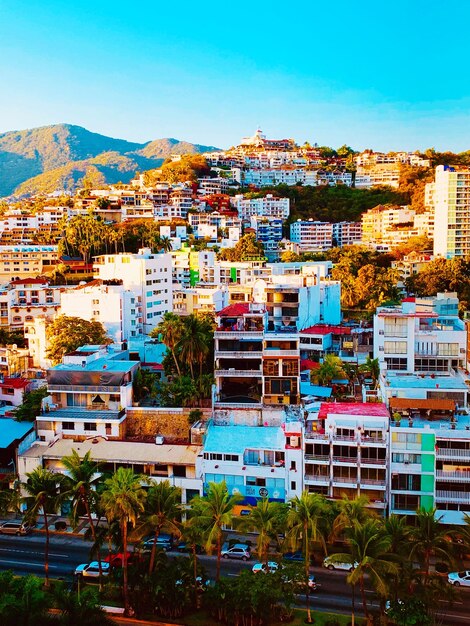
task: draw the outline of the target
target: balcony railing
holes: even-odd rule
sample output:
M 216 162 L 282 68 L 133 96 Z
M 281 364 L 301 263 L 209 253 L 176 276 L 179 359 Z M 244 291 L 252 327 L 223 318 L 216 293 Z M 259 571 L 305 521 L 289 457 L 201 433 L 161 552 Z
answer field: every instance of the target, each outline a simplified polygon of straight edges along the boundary
M 299 356 L 300 352 L 300 350 L 291 350 L 285 349 L 278 347 L 274 348 L 265 348 L 264 351 L 264 356 L 287 356 L 285 357 L 292 356 Z
M 436 500 L 441 502 L 458 503 L 465 503 L 470 504 L 470 492 L 451 491 L 445 490 L 436 490 Z
M 254 377 L 252 376 L 261 377 L 262 375 L 261 369 L 249 369 L 245 370 L 231 369 L 218 369 L 213 372 L 216 377 L 226 377 L 230 376 L 243 377 Z
M 305 461 L 314 461 L 325 462 L 329 462 L 330 458 L 328 455 L 321 455 L 305 454 Z
M 386 464 L 386 459 L 368 458 L 361 457 L 361 465 L 371 464 L 376 465 L 381 465 L 385 466 Z
M 437 448 L 436 454 L 437 458 L 453 459 L 464 460 L 462 459 L 470 460 L 470 449 L 463 449 L 441 448 Z
M 452 471 L 436 470 L 436 478 L 442 480 L 446 480 L 462 482 L 470 482 L 470 471 Z
M 333 463 L 348 463 L 357 464 L 358 460 L 358 458 L 357 457 L 341 456 L 333 456 Z
M 329 475 L 318 475 L 306 474 L 304 478 L 305 482 L 317 484 L 323 484 L 321 485 L 329 484 L 330 480 Z
M 304 437 L 307 439 L 312 439 L 327 440 L 330 438 L 329 437 L 328 433 L 312 432 L 305 432 Z
M 215 350 L 215 358 L 262 358 L 262 351 L 233 351 L 226 349 L 228 350 Z
M 47 386 L 49 391 L 54 391 L 58 392 L 62 391 L 67 392 L 74 392 L 72 391 L 80 392 L 99 393 L 97 392 L 108 393 L 116 393 L 120 392 L 121 388 L 120 386 L 98 386 L 86 385 L 48 384 Z
M 362 478 L 361 478 L 360 480 L 360 484 L 363 485 L 367 485 L 380 486 L 384 488 L 385 488 L 386 485 L 385 478 L 383 479 Z
M 358 440 L 357 436 L 339 435 L 334 435 L 333 437 L 333 441 L 338 441 L 353 442 L 357 442 Z
M 349 484 L 357 485 L 358 481 L 357 477 L 337 476 L 333 476 L 332 482 L 334 483 Z

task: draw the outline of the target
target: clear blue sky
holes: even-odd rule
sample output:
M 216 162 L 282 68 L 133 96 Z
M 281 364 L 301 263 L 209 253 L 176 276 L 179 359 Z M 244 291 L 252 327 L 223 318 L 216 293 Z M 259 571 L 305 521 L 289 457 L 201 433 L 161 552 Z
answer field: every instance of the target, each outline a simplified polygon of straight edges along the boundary
M 167 136 L 226 148 L 260 126 L 270 138 L 289 137 L 337 147 L 345 142 L 358 149 L 411 149 L 431 147 L 461 151 L 470 148 L 470 72 L 468 62 L 468 26 L 470 19 L 470 0 L 450 4 L 431 0 L 361 1 L 334 1 L 281 2 L 260 0 L 251 2 L 121 1 L 0 0 L 0 132 L 62 122 L 74 123 L 100 133 L 140 142 Z

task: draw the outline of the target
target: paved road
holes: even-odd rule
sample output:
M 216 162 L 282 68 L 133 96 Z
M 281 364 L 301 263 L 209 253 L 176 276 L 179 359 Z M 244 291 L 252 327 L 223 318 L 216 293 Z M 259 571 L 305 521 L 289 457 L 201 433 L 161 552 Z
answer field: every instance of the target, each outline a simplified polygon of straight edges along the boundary
M 0 570 L 11 570 L 20 575 L 31 573 L 42 577 L 44 570 L 44 547 L 45 537 L 43 533 L 35 532 L 25 537 L 21 537 L 0 535 Z M 351 613 L 351 589 L 346 582 L 346 572 L 336 571 L 331 572 L 319 567 L 313 567 L 312 571 L 321 585 L 320 589 L 311 596 L 311 607 L 321 610 Z M 79 564 L 89 561 L 90 544 L 82 538 L 68 535 L 52 535 L 50 543 L 50 576 L 72 580 L 75 567 Z M 470 625 L 470 589 L 461 589 L 459 601 L 449 608 L 443 601 L 441 616 L 443 623 L 452 626 Z M 222 560 L 222 576 L 237 576 L 242 569 L 251 569 L 253 562 L 244 562 L 233 560 Z M 209 578 L 215 578 L 216 560 L 214 556 L 202 555 L 200 560 Z M 177 552 L 171 552 L 167 554 L 171 559 L 179 556 Z M 360 598 L 356 597 L 356 607 L 360 615 Z M 300 605 L 304 604 L 305 598 L 300 595 L 299 600 Z

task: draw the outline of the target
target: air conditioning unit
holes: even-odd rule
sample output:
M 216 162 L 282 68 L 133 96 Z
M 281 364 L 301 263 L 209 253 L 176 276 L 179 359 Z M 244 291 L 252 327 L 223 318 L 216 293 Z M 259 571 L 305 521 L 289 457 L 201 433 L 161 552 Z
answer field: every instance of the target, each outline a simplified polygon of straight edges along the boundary
M 164 443 L 164 437 L 160 435 L 156 435 L 155 440 L 155 444 L 158 445 L 163 445 Z

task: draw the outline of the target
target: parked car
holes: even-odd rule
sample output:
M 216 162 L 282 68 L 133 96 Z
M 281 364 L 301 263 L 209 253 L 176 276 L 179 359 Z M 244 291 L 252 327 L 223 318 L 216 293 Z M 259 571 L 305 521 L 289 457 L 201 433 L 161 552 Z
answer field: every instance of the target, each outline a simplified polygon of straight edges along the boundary
M 168 551 L 172 550 L 173 544 L 171 535 L 163 534 L 158 536 L 156 543 L 156 548 L 161 550 Z M 152 535 L 143 540 L 140 546 L 143 552 L 149 552 L 152 550 L 154 543 L 154 536 Z
M 461 586 L 470 586 L 470 569 L 465 571 L 457 572 L 452 572 L 448 574 L 448 582 L 456 587 Z
M 289 562 L 300 563 L 304 563 L 304 556 L 301 550 L 293 552 L 288 552 L 283 555 L 282 559 Z M 310 564 L 312 565 L 314 564 L 314 560 L 311 556 L 310 560 Z
M 278 571 L 279 567 L 278 563 L 274 562 L 270 562 L 266 563 L 268 564 L 259 562 L 254 564 L 252 568 L 252 572 L 256 574 L 262 572 L 266 574 L 267 573 L 274 573 Z
M 80 576 L 86 578 L 99 578 L 99 565 L 98 561 L 94 561 L 88 564 L 82 564 L 78 566 L 75 570 L 75 575 Z M 110 564 L 104 561 L 101 562 L 102 576 L 109 576 L 110 570 Z
M 32 527 L 24 523 L 15 521 L 5 522 L 0 525 L 0 534 L 10 534 L 19 536 L 28 534 L 32 531 Z
M 358 566 L 358 562 L 350 563 L 340 562 L 332 559 L 331 557 L 326 557 L 323 562 L 323 567 L 324 567 L 330 570 L 344 570 L 350 572 Z
M 222 558 L 226 559 L 230 558 L 235 559 L 239 559 L 245 561 L 249 560 L 251 558 L 251 554 L 250 550 L 248 546 L 244 544 L 235 544 L 231 547 L 224 547 L 221 552 Z

